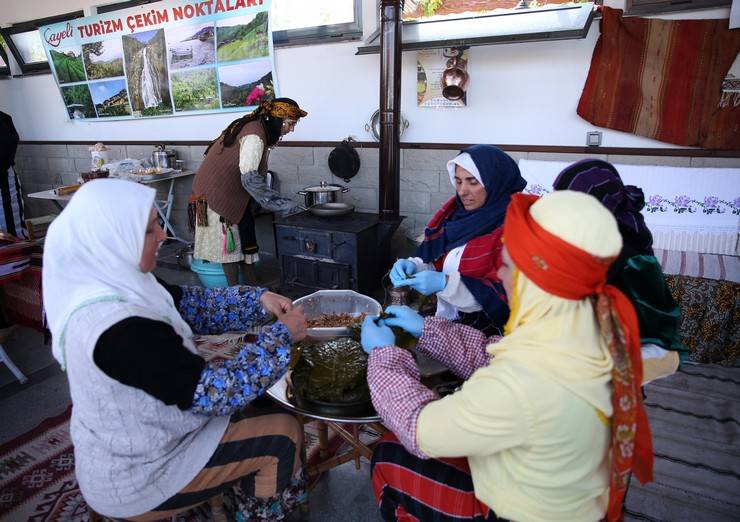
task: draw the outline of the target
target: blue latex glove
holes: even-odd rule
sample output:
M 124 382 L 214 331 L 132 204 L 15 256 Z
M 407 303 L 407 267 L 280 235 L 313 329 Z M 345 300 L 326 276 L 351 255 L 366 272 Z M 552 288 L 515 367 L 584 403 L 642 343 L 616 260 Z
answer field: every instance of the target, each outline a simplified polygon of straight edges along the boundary
M 390 278 L 392 283 L 395 287 L 399 286 L 402 281 L 406 280 L 406 275 L 413 275 L 416 271 L 416 264 L 407 259 L 398 259 L 394 264 L 390 272 Z
M 367 316 L 362 323 L 361 332 L 361 342 L 363 349 L 368 355 L 376 348 L 395 344 L 395 336 L 390 328 L 381 321 L 380 324 L 376 324 L 377 316 Z
M 445 288 L 447 281 L 446 276 L 444 273 L 431 270 L 427 270 L 415 274 L 412 278 L 403 280 L 395 286 L 409 286 L 418 292 L 424 295 L 429 295 L 437 293 Z
M 414 337 L 419 338 L 422 332 L 424 324 L 424 320 L 422 316 L 414 310 L 407 306 L 401 306 L 393 305 L 386 308 L 385 312 L 393 317 L 387 317 L 382 321 L 388 326 L 400 327 Z

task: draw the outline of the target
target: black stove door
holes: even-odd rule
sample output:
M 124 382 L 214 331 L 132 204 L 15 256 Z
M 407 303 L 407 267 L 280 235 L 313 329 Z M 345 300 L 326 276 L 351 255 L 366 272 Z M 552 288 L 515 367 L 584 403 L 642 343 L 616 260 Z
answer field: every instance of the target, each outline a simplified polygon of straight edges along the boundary
M 282 256 L 282 283 L 286 286 L 297 286 L 321 289 L 356 289 L 352 274 L 352 267 L 346 264 L 322 261 L 299 256 Z

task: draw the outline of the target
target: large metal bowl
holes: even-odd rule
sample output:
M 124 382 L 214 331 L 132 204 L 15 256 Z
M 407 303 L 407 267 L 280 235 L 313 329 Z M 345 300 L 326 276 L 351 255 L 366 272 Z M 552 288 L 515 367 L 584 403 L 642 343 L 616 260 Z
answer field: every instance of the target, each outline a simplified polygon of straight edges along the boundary
M 307 319 L 311 320 L 327 314 L 349 313 L 357 316 L 363 313 L 367 315 L 379 315 L 382 311 L 382 307 L 379 302 L 374 299 L 351 290 L 321 290 L 295 300 L 294 305 L 302 305 Z M 349 327 L 324 327 L 322 328 L 309 328 L 307 333 L 309 337 L 318 341 L 330 340 L 340 337 L 347 337 L 353 333 Z

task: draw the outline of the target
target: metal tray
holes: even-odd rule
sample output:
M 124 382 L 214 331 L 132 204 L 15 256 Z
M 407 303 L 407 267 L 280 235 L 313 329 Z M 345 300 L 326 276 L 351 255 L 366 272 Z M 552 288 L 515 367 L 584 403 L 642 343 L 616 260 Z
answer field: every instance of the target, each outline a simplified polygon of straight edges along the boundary
M 291 399 L 287 374 L 286 374 L 271 387 L 266 392 L 270 397 L 284 406 L 288 409 L 309 417 L 321 420 L 344 423 L 355 423 L 360 424 L 376 422 L 380 422 L 381 418 L 374 411 L 371 404 L 367 405 L 367 410 L 362 414 L 358 416 L 352 412 L 332 410 L 333 411 L 316 411 L 312 409 L 305 409 L 295 404 Z
M 175 169 L 169 168 L 160 168 L 157 172 L 148 174 L 138 174 L 132 173 L 128 174 L 128 179 L 135 181 L 150 181 L 163 178 L 173 173 Z
M 313 319 L 325 314 L 349 313 L 355 315 L 363 313 L 367 315 L 379 315 L 382 311 L 382 307 L 379 302 L 374 299 L 351 290 L 321 290 L 293 301 L 295 306 L 302 305 L 307 319 Z M 318 341 L 329 340 L 339 337 L 351 336 L 352 330 L 348 327 L 324 327 L 320 328 L 308 328 L 307 332 L 309 337 Z
M 311 206 L 309 210 L 312 214 L 323 217 L 327 217 L 345 215 L 353 212 L 355 208 L 354 206 L 346 203 L 338 202 L 330 202 Z

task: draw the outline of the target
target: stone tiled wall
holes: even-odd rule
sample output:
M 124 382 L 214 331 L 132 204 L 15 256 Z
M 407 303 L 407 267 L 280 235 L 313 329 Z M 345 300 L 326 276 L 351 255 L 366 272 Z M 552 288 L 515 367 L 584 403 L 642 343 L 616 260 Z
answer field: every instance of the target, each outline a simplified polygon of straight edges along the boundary
M 323 147 L 291 147 L 283 145 L 274 149 L 269 157 L 269 168 L 277 174 L 278 187 L 283 194 L 302 204 L 304 198 L 295 193 L 301 189 L 325 181 L 349 186 L 350 191 L 342 195 L 344 201 L 354 205 L 359 212 L 378 212 L 378 178 L 379 152 L 377 148 L 358 148 L 362 166 L 358 174 L 347 183 L 332 175 L 328 167 L 328 156 L 332 149 Z M 456 154 L 457 150 L 437 150 L 401 149 L 400 211 L 406 217 L 393 243 L 396 254 L 404 254 L 412 248 L 404 237 L 420 233 L 432 214 L 454 193 L 446 172 L 446 162 Z M 78 173 L 90 169 L 90 155 L 86 145 L 44 144 L 20 144 L 16 158 L 16 168 L 26 194 L 76 182 Z M 616 163 L 698 167 L 740 167 L 740 158 L 720 158 L 665 156 L 637 156 L 588 154 L 588 157 L 597 157 Z M 180 236 L 190 238 L 187 228 L 187 202 L 192 183 L 192 177 L 176 181 L 172 221 Z M 112 145 L 111 157 L 115 159 L 131 158 L 146 159 L 150 157 L 153 147 L 149 145 Z M 205 146 L 174 146 L 179 159 L 183 159 L 188 170 L 198 170 Z M 510 152 L 514 160 L 527 159 L 558 161 L 575 161 L 587 155 L 531 152 L 527 153 Z M 260 218 L 257 223 L 260 246 L 264 251 L 275 252 L 270 218 Z M 50 202 L 26 197 L 26 214 L 30 217 L 58 212 Z M 164 197 L 169 182 L 157 183 L 159 197 Z

